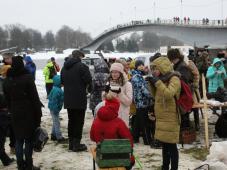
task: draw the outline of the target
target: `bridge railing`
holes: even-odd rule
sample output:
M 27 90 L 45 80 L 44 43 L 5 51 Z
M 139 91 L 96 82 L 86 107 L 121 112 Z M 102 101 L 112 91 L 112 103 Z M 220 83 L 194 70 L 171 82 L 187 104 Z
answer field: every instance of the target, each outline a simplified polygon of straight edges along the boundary
M 131 27 L 129 26 L 144 25 L 156 24 L 161 25 L 169 25 L 186 26 L 203 27 L 227 27 L 227 19 L 225 20 L 210 20 L 206 19 L 200 20 L 186 20 L 182 19 L 178 21 L 173 19 L 162 20 L 158 18 L 159 19 L 153 20 L 148 19 L 146 20 L 134 20 L 130 22 L 124 24 L 120 24 L 116 26 L 109 29 L 104 30 L 104 32 L 100 34 L 95 38 L 93 39 L 97 39 L 108 32 L 122 28 Z

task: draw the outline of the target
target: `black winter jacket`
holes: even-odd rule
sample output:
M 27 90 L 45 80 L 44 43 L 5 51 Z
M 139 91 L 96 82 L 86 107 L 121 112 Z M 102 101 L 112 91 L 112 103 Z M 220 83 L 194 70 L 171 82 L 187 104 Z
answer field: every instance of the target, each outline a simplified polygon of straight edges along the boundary
M 88 66 L 82 63 L 80 58 L 71 58 L 65 62 L 61 72 L 61 77 L 62 83 L 64 86 L 64 108 L 69 109 L 86 109 L 87 107 L 87 92 L 91 92 L 92 83 L 92 79 Z
M 7 77 L 4 82 L 3 87 L 4 92 L 8 107 L 9 111 L 12 115 L 12 123 L 14 131 L 16 138 L 22 139 L 32 137 L 36 128 L 40 125 L 42 113 L 41 108 L 41 104 L 35 84 L 32 75 L 28 73 L 29 72 L 25 69 L 18 71 L 14 71 L 12 68 L 8 70 Z

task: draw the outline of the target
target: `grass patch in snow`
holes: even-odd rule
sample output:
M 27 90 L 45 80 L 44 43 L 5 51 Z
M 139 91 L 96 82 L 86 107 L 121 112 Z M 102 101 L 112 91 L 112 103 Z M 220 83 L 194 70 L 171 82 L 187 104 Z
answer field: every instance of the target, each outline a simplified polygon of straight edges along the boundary
M 62 144 L 62 148 L 67 149 L 68 148 L 68 144 Z
M 208 150 L 205 148 L 200 148 L 194 147 L 192 148 L 183 150 L 182 152 L 181 150 L 182 153 L 189 154 L 194 158 L 198 160 L 205 161 L 208 154 L 209 154 L 209 150 Z
M 59 168 L 55 167 L 51 167 L 51 170 L 61 170 Z
M 152 165 L 152 169 L 155 170 L 162 170 L 162 166 Z

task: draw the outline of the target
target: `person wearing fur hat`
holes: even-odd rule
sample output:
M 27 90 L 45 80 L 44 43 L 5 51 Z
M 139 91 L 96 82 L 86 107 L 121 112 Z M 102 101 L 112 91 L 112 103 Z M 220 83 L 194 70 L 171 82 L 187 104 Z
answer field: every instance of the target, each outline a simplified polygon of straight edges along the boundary
M 132 86 L 130 82 L 128 80 L 126 73 L 124 72 L 124 68 L 122 64 L 120 63 L 114 63 L 111 65 L 110 72 L 110 76 L 107 84 L 107 88 L 113 92 L 115 91 L 119 91 L 113 94 L 119 99 L 120 103 L 120 108 L 118 114 L 119 117 L 125 122 L 128 127 L 129 125 L 129 118 L 130 106 L 132 102 Z M 108 89 L 104 95 L 105 98 L 105 95 L 109 92 Z
M 105 100 L 103 106 L 100 107 L 97 111 L 97 115 L 91 127 L 90 134 L 90 136 L 91 140 L 96 142 L 97 144 L 105 139 L 129 139 L 131 143 L 132 149 L 133 147 L 133 140 L 130 132 L 124 121 L 118 117 L 118 112 L 120 105 L 119 100 L 111 95 L 111 97 L 110 98 Z M 132 169 L 130 168 L 135 164 L 134 157 L 133 155 L 131 158 L 131 166 L 126 168 L 128 169 Z
M 3 88 L 9 111 L 12 115 L 12 124 L 16 139 L 16 153 L 18 170 L 38 170 L 41 169 L 34 166 L 33 165 L 32 155 L 33 151 L 33 136 L 36 129 L 40 126 L 42 113 L 41 107 L 42 107 L 34 81 L 31 74 L 27 70 L 24 66 L 23 59 L 20 55 L 12 58 L 12 64 L 10 68 L 7 73 L 7 77 L 4 82 Z M 25 144 L 25 150 L 22 148 Z M 23 159 L 25 155 L 25 160 Z
M 148 89 L 148 85 L 146 81 L 145 81 L 143 77 L 144 73 L 144 65 L 143 61 L 139 60 L 138 59 L 135 63 L 135 71 L 134 69 L 132 73 L 133 75 L 131 81 L 133 89 L 133 97 L 136 108 L 136 112 L 132 127 L 133 135 L 134 142 L 137 143 L 139 142 L 139 138 L 142 131 L 142 133 L 143 141 L 145 145 L 151 145 L 151 138 L 152 134 L 151 133 L 151 129 L 149 124 L 150 122 L 148 117 L 148 113 L 151 99 L 151 95 Z
M 152 76 L 147 78 L 151 87 L 152 94 L 155 98 L 154 110 L 156 119 L 155 138 L 156 139 L 162 142 L 162 156 L 163 160 L 162 165 L 162 170 L 169 170 L 169 165 L 171 161 L 171 170 L 177 170 L 178 168 L 179 155 L 177 147 L 177 143 L 179 142 L 180 128 L 180 118 L 177 112 L 176 107 L 175 97 L 179 99 L 181 86 L 179 77 L 179 73 L 173 71 L 173 67 L 171 63 L 167 57 L 160 57 L 156 59 L 151 63 Z

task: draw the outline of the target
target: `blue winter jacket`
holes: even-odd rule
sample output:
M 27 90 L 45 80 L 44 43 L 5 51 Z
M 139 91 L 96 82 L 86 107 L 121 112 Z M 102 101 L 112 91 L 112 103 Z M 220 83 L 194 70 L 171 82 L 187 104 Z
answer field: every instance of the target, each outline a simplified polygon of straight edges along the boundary
M 132 77 L 131 81 L 133 89 L 133 99 L 137 109 L 145 108 L 149 107 L 151 98 L 151 95 L 148 89 L 148 84 L 144 79 L 142 75 L 143 75 L 141 71 L 137 70 L 133 70 L 132 73 L 133 76 Z
M 213 62 L 212 66 L 209 67 L 207 72 L 206 77 L 208 78 L 209 82 L 208 90 L 209 94 L 211 92 L 216 92 L 218 87 L 222 87 L 223 89 L 224 85 L 224 80 L 226 77 L 226 71 L 224 67 L 223 63 L 219 58 L 215 58 Z M 217 68 L 213 65 L 218 62 L 221 62 L 221 66 L 218 68 Z M 218 73 L 215 72 L 218 71 Z
M 48 107 L 51 111 L 56 112 L 60 112 L 60 111 L 62 108 L 64 100 L 64 94 L 62 89 L 61 88 L 61 80 L 59 75 L 55 75 L 53 78 L 53 87 L 48 97 L 49 101 L 48 103 Z
M 30 56 L 27 56 L 24 58 L 25 62 L 25 67 L 29 72 L 30 73 L 31 73 L 35 81 L 36 66 L 32 60 Z

